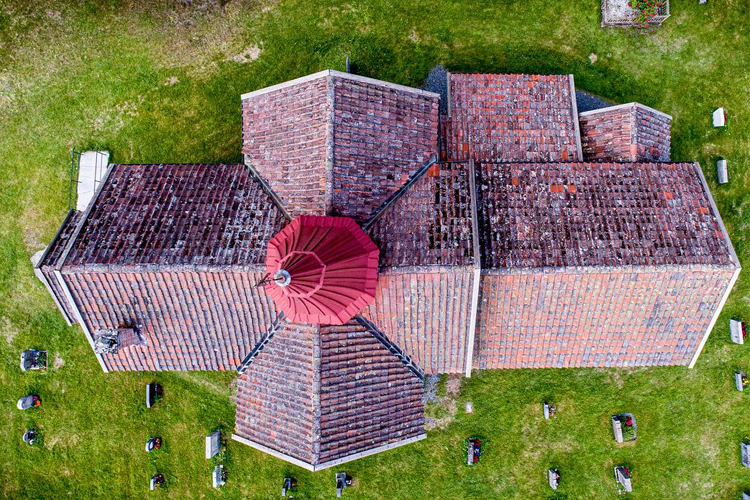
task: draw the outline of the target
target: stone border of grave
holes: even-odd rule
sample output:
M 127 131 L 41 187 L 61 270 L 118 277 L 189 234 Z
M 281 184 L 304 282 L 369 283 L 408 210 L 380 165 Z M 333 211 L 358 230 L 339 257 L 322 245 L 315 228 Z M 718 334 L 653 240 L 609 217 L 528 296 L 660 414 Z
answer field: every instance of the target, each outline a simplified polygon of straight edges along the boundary
M 641 25 L 635 21 L 638 15 L 637 11 L 629 6 L 629 0 L 601 0 L 602 20 L 601 27 L 640 27 Z M 664 6 L 660 7 L 657 14 L 647 24 L 654 26 L 660 26 L 670 15 L 669 0 L 665 0 Z

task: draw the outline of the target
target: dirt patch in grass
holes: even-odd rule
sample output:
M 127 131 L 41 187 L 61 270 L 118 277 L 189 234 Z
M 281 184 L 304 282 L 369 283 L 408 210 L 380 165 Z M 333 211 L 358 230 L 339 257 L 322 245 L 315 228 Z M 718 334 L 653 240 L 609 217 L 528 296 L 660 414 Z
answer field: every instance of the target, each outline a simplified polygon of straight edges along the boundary
M 236 55 L 228 58 L 225 60 L 231 61 L 242 64 L 254 61 L 261 55 L 262 49 L 257 45 L 253 45 L 244 49 L 243 51 Z
M 63 358 L 58 354 L 60 353 L 55 353 L 53 363 L 52 365 L 54 370 L 58 370 L 65 366 L 65 362 Z
M 440 396 L 434 381 L 428 382 L 426 389 L 426 396 L 429 392 L 429 399 L 425 397 L 429 404 L 430 415 L 425 417 L 425 429 L 429 431 L 437 429 L 445 429 L 454 421 L 458 410 L 457 398 L 459 394 L 462 380 L 462 377 L 457 375 L 449 375 L 445 385 L 445 394 Z
M 18 333 L 18 331 L 8 317 L 4 316 L 0 319 L 0 334 L 6 341 L 8 345 L 11 345 Z

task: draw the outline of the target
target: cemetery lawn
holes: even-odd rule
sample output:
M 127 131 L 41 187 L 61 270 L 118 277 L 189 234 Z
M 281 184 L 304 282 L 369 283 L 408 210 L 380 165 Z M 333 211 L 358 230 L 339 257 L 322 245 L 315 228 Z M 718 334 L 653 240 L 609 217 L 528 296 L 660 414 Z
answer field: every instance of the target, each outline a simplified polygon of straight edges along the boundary
M 347 470 L 356 481 L 343 497 L 366 499 L 616 498 L 612 466 L 624 462 L 633 469 L 634 498 L 735 499 L 750 486 L 750 472 L 740 466 L 739 441 L 750 433 L 750 395 L 734 390 L 733 371 L 750 368 L 750 346 L 730 345 L 728 319 L 735 315 L 750 320 L 750 272 L 743 272 L 695 369 L 665 368 L 478 371 L 468 380 L 442 378 L 439 401 L 430 405 L 427 413 L 441 424 L 424 441 L 318 473 L 307 472 L 232 441 L 227 446 L 228 483 L 220 493 L 211 489 L 211 462 L 204 459 L 204 434 L 220 426 L 227 436 L 233 427 L 232 373 L 102 373 L 79 327 L 67 327 L 42 285 L 34 277 L 29 257 L 49 242 L 67 210 L 70 149 L 108 149 L 114 162 L 241 162 L 240 93 L 327 68 L 342 70 L 348 55 L 357 74 L 418 86 L 436 63 L 459 72 L 574 73 L 577 86 L 618 103 L 637 101 L 672 115 L 672 159 L 700 161 L 742 263 L 750 263 L 750 13 L 748 0 L 671 1 L 672 17 L 652 33 L 600 27 L 600 0 L 553 2 L 542 0 L 283 0 L 233 1 L 215 10 L 212 1 L 0 1 L 0 401 L 0 498 L 27 498 L 269 498 L 278 496 L 285 474 L 298 478 L 298 499 L 333 498 L 335 470 Z M 639 440 L 633 444 L 615 446 L 608 417 L 626 411 L 636 414 Z M 50 369 L 45 373 L 20 373 L 19 352 L 32 346 L 50 352 Z M 465 467 L 464 440 L 471 435 L 484 438 L 483 456 L 477 468 Z M 165 401 L 147 412 L 143 386 L 154 379 L 165 385 Z M 32 390 L 42 396 L 43 407 L 25 412 L 14 409 L 16 399 Z M 719 155 L 728 158 L 731 182 L 718 187 L 713 163 Z M 21 440 L 22 432 L 33 425 L 43 433 L 43 445 L 29 449 Z M 711 111 L 719 105 L 728 109 L 728 128 L 711 129 Z M 157 470 L 167 475 L 167 489 L 148 494 L 147 480 Z M 563 481 L 556 497 L 547 486 L 546 469 L 560 467 Z M 143 445 L 149 435 L 162 435 L 167 445 L 156 454 L 147 455 Z M 548 397 L 557 401 L 558 419 L 543 421 L 541 403 Z M 474 414 L 464 414 L 466 401 L 474 402 Z

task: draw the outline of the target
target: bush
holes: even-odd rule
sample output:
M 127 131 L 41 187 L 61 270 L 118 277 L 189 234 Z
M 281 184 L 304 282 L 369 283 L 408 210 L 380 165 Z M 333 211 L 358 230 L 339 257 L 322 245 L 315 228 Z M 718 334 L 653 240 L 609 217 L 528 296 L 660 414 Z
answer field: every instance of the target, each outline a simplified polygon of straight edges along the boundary
M 638 11 L 638 15 L 635 20 L 635 22 L 641 25 L 647 25 L 658 13 L 659 9 L 665 5 L 666 0 L 630 0 L 629 5 L 632 8 Z

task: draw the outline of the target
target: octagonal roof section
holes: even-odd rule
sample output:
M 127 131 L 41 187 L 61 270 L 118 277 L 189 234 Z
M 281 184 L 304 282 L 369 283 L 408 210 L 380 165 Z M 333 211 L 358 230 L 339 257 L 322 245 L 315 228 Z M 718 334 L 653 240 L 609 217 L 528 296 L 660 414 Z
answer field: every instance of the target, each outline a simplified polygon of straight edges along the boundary
M 279 197 L 284 209 L 291 215 L 340 215 L 363 221 L 427 162 L 438 155 L 438 116 L 439 94 L 351 74 L 327 70 L 242 95 L 243 135 L 243 153 L 247 164 L 251 166 Z
M 377 282 L 379 250 L 353 219 L 344 217 L 308 216 L 303 215 L 296 218 L 269 241 L 267 256 L 267 291 L 279 307 L 292 321 L 310 324 L 337 325 L 344 324 L 374 300 Z

